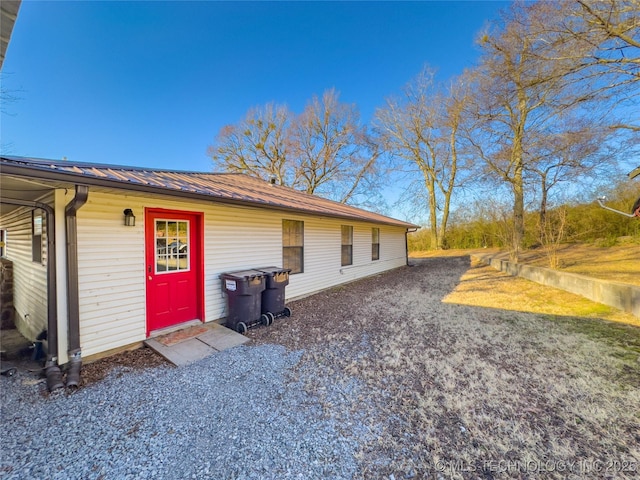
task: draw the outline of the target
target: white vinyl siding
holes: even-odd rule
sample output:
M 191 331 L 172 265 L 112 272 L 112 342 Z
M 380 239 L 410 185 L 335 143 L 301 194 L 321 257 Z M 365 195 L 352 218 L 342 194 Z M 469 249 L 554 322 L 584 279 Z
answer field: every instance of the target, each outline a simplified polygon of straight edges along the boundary
M 210 201 L 177 200 L 164 197 L 90 188 L 88 201 L 77 213 L 81 347 L 85 357 L 145 340 L 146 333 L 145 207 L 204 213 L 204 313 L 206 322 L 226 317 L 226 295 L 221 291 L 220 273 L 264 266 L 282 266 L 283 244 L 282 226 L 285 219 L 304 222 L 304 272 L 290 277 L 290 283 L 286 289 L 287 300 L 305 296 L 333 286 L 404 265 L 406 260 L 404 228 L 353 221 L 352 265 L 341 267 L 341 227 L 346 220 L 240 206 L 221 205 Z M 14 262 L 14 280 L 16 319 L 21 332 L 31 340 L 47 326 L 46 220 L 43 229 L 43 264 L 32 263 L 32 217 L 30 208 L 20 208 L 1 218 L 0 228 L 7 230 L 6 256 Z M 371 228 L 380 228 L 380 261 L 371 261 Z M 136 216 L 136 226 L 124 226 L 123 211 L 130 207 Z M 59 191 L 62 207 L 72 200 L 74 193 L 70 188 L 66 193 Z M 66 338 L 66 317 L 59 313 L 59 332 Z M 58 260 L 59 279 L 66 267 L 63 257 Z M 53 194 L 40 200 L 52 205 Z M 64 214 L 62 208 L 56 212 L 63 222 Z M 62 226 L 58 240 L 64 242 Z
M 281 266 L 283 248 L 282 225 L 284 219 L 304 221 L 304 273 L 291 276 L 286 292 L 287 299 L 304 296 L 323 289 L 405 264 L 405 228 L 380 225 L 381 259 L 371 262 L 371 223 L 353 221 L 353 265 L 344 268 L 340 266 L 341 226 L 345 220 L 315 217 L 248 207 L 223 205 L 207 202 L 171 200 L 167 197 L 101 192 L 90 189 L 88 201 L 78 212 L 78 247 L 81 343 L 84 357 L 144 340 L 146 336 L 146 314 L 145 229 L 145 208 L 159 208 L 204 213 L 204 288 L 205 320 L 211 321 L 226 317 L 226 296 L 222 291 L 219 276 L 224 272 L 258 267 Z M 124 227 L 122 211 L 131 207 L 136 217 L 136 226 Z
M 146 288 L 144 228 L 145 220 L 145 208 L 160 208 L 204 213 L 204 285 L 205 321 L 212 321 L 225 316 L 226 296 L 222 293 L 219 276 L 222 272 L 258 266 L 280 265 L 282 249 L 281 217 L 266 216 L 259 210 L 237 207 L 222 207 L 206 202 L 195 203 L 171 200 L 160 197 L 140 197 L 133 195 L 114 195 L 90 190 L 88 202 L 78 211 L 78 241 L 81 341 L 84 355 L 90 355 L 146 339 Z M 136 227 L 124 227 L 122 212 L 125 208 L 131 208 L 136 216 Z
M 313 217 L 304 217 L 305 225 L 305 273 L 292 276 L 286 290 L 287 299 L 298 298 L 334 286 L 405 265 L 406 263 L 405 228 L 380 225 L 381 258 L 377 261 L 371 261 L 371 223 L 353 222 L 353 265 L 341 266 L 341 226 L 345 220 Z
M 8 241 L 5 250 L 5 256 L 13 262 L 15 323 L 21 334 L 31 341 L 35 340 L 37 335 L 47 328 L 47 234 L 46 213 L 41 210 L 43 219 L 42 225 L 41 262 L 33 262 L 32 208 L 20 207 L 5 215 L 0 220 L 0 227 L 7 232 Z M 52 203 L 52 197 L 48 196 L 40 201 Z
M 90 189 L 87 203 L 77 211 L 78 278 L 81 345 L 84 357 L 146 339 L 145 313 L 144 234 L 142 208 L 136 203 L 132 205 L 127 197 L 100 194 Z M 136 218 L 136 227 L 124 226 L 123 209 L 133 207 Z

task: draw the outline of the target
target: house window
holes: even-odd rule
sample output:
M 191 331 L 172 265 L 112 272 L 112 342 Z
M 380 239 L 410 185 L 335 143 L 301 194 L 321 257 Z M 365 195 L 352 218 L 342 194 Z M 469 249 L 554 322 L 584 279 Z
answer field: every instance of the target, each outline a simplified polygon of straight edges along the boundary
M 156 248 L 155 252 L 156 268 L 156 274 L 181 271 L 186 271 L 190 269 L 189 254 L 189 221 L 167 220 L 155 219 L 155 238 Z
M 6 250 L 7 234 L 7 230 L 4 229 L 0 229 L 0 257 L 5 257 L 6 255 Z
M 42 264 L 42 246 L 43 224 L 43 218 L 41 210 L 33 210 L 32 213 L 32 260 L 34 263 L 38 263 Z
M 372 228 L 372 260 L 379 260 L 380 246 L 380 233 L 379 228 Z
M 304 272 L 304 221 L 290 220 L 283 219 L 282 224 L 282 228 L 283 236 L 282 240 L 283 248 L 283 268 L 291 269 L 291 274 L 300 273 Z
M 352 265 L 353 249 L 353 227 L 351 226 L 342 225 L 341 228 L 342 245 L 341 262 L 342 266 Z

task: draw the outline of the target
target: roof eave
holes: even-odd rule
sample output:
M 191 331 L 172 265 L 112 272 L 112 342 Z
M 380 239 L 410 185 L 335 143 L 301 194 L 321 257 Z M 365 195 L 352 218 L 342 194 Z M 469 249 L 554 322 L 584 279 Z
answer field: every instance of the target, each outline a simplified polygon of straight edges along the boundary
M 23 165 L 19 166 L 3 163 L 1 170 L 2 174 L 34 178 L 41 180 L 107 188 L 114 188 L 143 193 L 158 194 L 196 200 L 213 201 L 217 203 L 266 209 L 332 218 L 346 219 L 368 223 L 400 227 L 408 229 L 419 228 L 418 226 L 405 222 L 391 220 L 389 221 L 367 219 L 349 215 L 326 212 L 315 212 L 301 208 L 279 206 L 265 203 L 228 198 L 206 194 L 133 183 L 128 183 L 115 180 L 90 177 L 77 173 L 46 170 Z

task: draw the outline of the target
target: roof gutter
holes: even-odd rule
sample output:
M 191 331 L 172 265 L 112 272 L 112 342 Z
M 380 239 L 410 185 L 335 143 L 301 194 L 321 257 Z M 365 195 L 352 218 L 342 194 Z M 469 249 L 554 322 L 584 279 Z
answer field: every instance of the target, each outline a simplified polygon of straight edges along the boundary
M 44 369 L 45 369 L 46 380 L 49 391 L 64 387 L 62 380 L 62 375 L 58 363 L 58 335 L 56 269 L 55 242 L 56 237 L 55 230 L 55 218 L 54 209 L 47 204 L 35 201 L 13 199 L 2 197 L 1 203 L 18 206 L 22 206 L 40 209 L 46 212 L 47 240 L 47 329 L 48 351 Z
M 66 386 L 72 388 L 77 388 L 80 383 L 80 373 L 82 364 L 80 338 L 79 292 L 78 281 L 78 260 L 77 237 L 77 211 L 86 203 L 88 196 L 88 187 L 83 185 L 76 185 L 74 198 L 66 205 L 65 212 L 67 249 L 67 280 L 68 302 L 68 354 L 70 361 L 67 377 Z

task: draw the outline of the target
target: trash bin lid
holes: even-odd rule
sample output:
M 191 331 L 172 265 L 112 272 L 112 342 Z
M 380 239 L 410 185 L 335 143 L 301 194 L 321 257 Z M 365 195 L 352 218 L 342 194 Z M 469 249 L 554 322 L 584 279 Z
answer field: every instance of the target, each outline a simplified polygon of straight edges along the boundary
M 288 269 L 274 266 L 271 266 L 267 267 L 259 267 L 255 269 L 258 270 L 264 273 L 272 274 L 283 273 L 290 273 L 292 269 Z
M 244 280 L 256 277 L 264 277 L 264 272 L 257 270 L 253 269 L 249 269 L 245 270 L 230 272 L 225 272 L 221 274 L 221 278 L 222 277 L 232 278 L 238 280 Z

